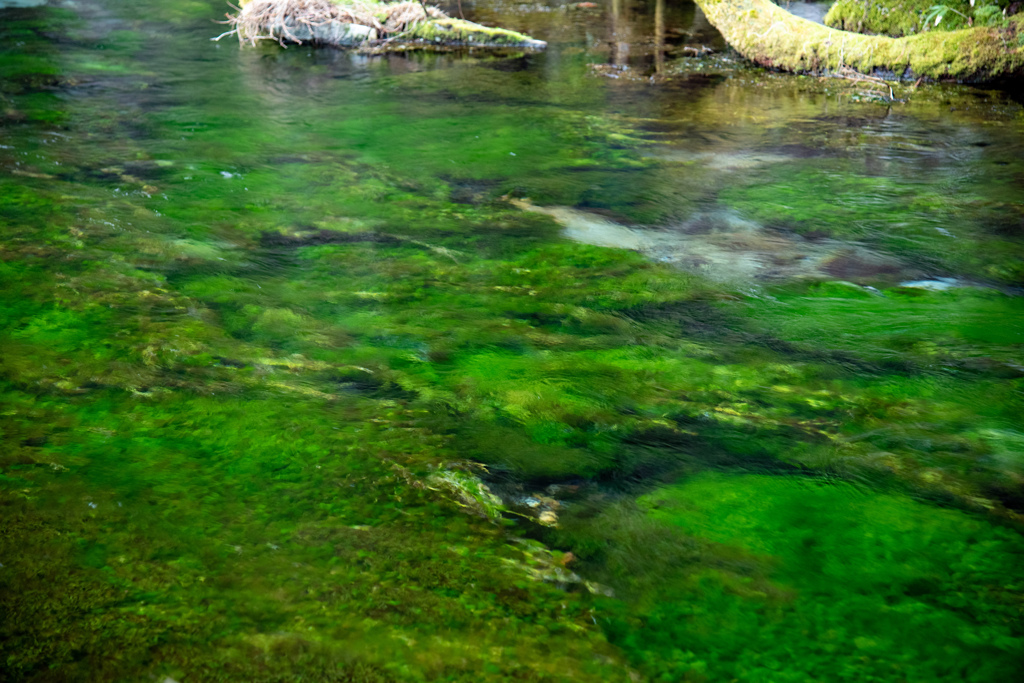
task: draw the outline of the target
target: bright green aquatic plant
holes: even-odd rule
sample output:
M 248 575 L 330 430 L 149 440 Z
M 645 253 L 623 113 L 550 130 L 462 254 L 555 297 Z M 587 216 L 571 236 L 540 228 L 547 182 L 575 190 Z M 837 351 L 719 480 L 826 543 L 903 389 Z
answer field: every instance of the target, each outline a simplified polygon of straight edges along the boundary
M 614 672 L 587 660 L 600 638 L 586 626 L 584 608 L 573 598 L 538 584 L 491 526 L 438 501 L 429 482 L 411 487 L 407 467 L 420 467 L 417 453 L 433 459 L 445 446 L 400 413 L 350 400 L 327 406 L 300 396 L 141 397 L 106 391 L 75 401 L 35 400 L 7 386 L 4 403 L 18 411 L 3 422 L 5 437 L 29 444 L 5 458 L 4 612 L 5 668 L 15 679 L 34 678 L 47 667 L 60 670 L 63 680 L 95 680 L 127 670 L 148 670 L 155 654 L 159 673 L 282 681 L 296 669 L 318 681 L 341 675 L 356 679 L 557 677 L 566 666 L 600 679 Z M 558 654 L 531 655 L 526 666 L 492 654 L 505 648 L 549 647 L 567 637 Z M 60 427 L 64 436 L 37 436 L 29 418 Z M 576 616 L 567 621 L 569 602 Z
M 643 542 L 611 544 L 603 555 L 581 550 L 581 557 L 606 571 L 616 563 L 629 561 L 633 573 L 617 571 L 646 606 L 638 616 L 614 616 L 605 624 L 609 634 L 653 680 L 891 680 L 905 677 L 923 681 L 961 680 L 988 681 L 1011 675 L 1022 652 L 1019 564 L 1024 543 L 1016 532 L 990 527 L 959 512 L 938 509 L 897 496 L 881 496 L 846 485 L 798 477 L 708 475 L 646 495 L 638 501 L 643 517 L 620 510 L 589 523 L 591 532 L 612 539 L 618 518 L 630 519 Z M 666 547 L 676 547 L 672 563 L 659 556 Z
M 305 51 L 210 51 L 203 81 L 180 78 L 188 35 L 208 36 L 194 4 L 176 6 L 174 33 L 155 30 L 138 3 L 118 9 L 133 28 L 111 37 L 109 56 L 69 40 L 44 54 L 100 79 L 91 96 L 45 94 L 39 63 L 0 85 L 12 109 L 41 112 L 13 125 L 0 186 L 0 387 L 0 505 L 6 525 L 0 541 L 0 660 L 11 680 L 103 680 L 170 676 L 176 680 L 546 680 L 863 678 L 1000 677 L 1018 645 L 1015 535 L 985 520 L 1016 521 L 1021 445 L 1016 300 L 994 290 L 867 289 L 848 282 L 735 290 L 630 252 L 571 243 L 549 217 L 517 210 L 503 195 L 599 210 L 625 222 L 666 224 L 720 202 L 780 229 L 861 239 L 894 252 L 901 244 L 872 225 L 872 195 L 893 204 L 879 222 L 911 221 L 907 233 L 931 263 L 1013 283 L 1015 169 L 949 193 L 850 161 L 768 157 L 774 168 L 735 168 L 751 154 L 684 156 L 682 162 L 648 157 L 660 123 L 630 97 L 616 98 L 586 78 L 586 55 L 570 57 L 554 88 L 537 73 L 470 61 L 398 75 L 371 61 L 366 88 Z M 699 87 L 700 111 L 679 112 L 679 126 L 713 134 L 738 91 Z M 559 512 L 546 528 L 504 509 L 543 489 L 544 504 Z M 740 147 L 764 135 L 760 108 L 744 105 L 745 117 L 724 122 Z M 893 626 L 912 631 L 907 650 L 864 615 L 892 613 Z M 950 253 L 938 231 L 967 216 L 962 253 Z M 782 189 L 792 178 L 792 222 L 757 188 Z M 43 40 L 44 33 L 12 22 L 17 39 Z M 812 192 L 839 197 L 836 221 Z M 768 133 L 784 147 L 797 135 L 779 126 Z
M 932 186 L 924 187 L 920 178 L 873 177 L 869 174 L 850 176 L 843 170 L 850 162 L 837 166 L 829 159 L 774 179 L 765 172 L 725 189 L 720 198 L 723 203 L 769 226 L 789 230 L 813 240 L 832 238 L 857 240 L 883 251 L 900 253 L 903 259 L 926 272 L 955 272 L 1008 284 L 1018 284 L 1023 278 L 1021 244 L 1015 239 L 1007 239 L 1005 227 L 1018 221 L 1016 206 L 1007 200 L 1002 183 L 986 184 L 966 183 L 950 174 L 947 182 L 963 186 L 958 193 L 940 193 Z M 841 257 L 830 268 L 838 279 L 895 283 L 893 268 L 850 265 L 845 267 Z M 977 217 L 971 222 L 955 220 L 969 213 Z

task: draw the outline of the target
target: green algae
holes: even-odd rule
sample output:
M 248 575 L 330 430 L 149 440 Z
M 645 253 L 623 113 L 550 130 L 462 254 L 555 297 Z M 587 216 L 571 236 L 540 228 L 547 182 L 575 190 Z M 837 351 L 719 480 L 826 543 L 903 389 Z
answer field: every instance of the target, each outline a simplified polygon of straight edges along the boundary
M 735 335 L 725 363 L 720 345 L 699 334 L 688 338 L 685 325 L 716 316 L 705 300 L 707 289 L 689 277 L 625 252 L 580 247 L 536 250 L 509 261 L 477 260 L 463 251 L 458 263 L 437 252 L 417 248 L 375 246 L 371 262 L 365 246 L 310 247 L 306 257 L 323 259 L 323 273 L 346 271 L 352 290 L 326 290 L 329 279 L 311 272 L 322 285 L 291 283 L 287 290 L 266 281 L 258 290 L 218 278 L 186 285 L 188 293 L 216 292 L 217 307 L 236 337 L 337 367 L 362 368 L 375 391 L 401 391 L 459 415 L 464 425 L 450 428 L 470 457 L 540 480 L 595 474 L 627 476 L 649 467 L 652 460 L 672 469 L 680 453 L 631 451 L 625 445 L 668 440 L 695 450 L 708 441 L 734 453 L 745 440 L 747 457 L 776 458 L 832 468 L 837 459 L 856 469 L 859 457 L 870 472 L 879 465 L 856 436 L 907 412 L 912 383 L 929 384 L 935 366 L 968 373 L 958 386 L 970 387 L 952 412 L 919 405 L 936 425 L 933 433 L 962 431 L 960 414 L 1004 377 L 1017 377 L 1019 330 L 986 328 L 987 315 L 1015 316 L 1017 300 L 985 290 L 930 294 L 906 288 L 882 297 L 853 286 L 822 287 L 787 299 L 777 292 L 774 308 L 757 307 L 758 325 Z M 932 483 L 933 466 L 901 470 L 915 486 L 952 491 L 966 500 L 990 494 L 1005 471 L 975 466 L 971 475 Z M 282 295 L 300 309 L 258 307 L 246 302 Z M 888 379 L 904 382 L 903 397 L 879 395 L 874 386 Z M 820 364 L 831 359 L 871 378 L 865 383 Z M 1018 403 L 1009 392 L 1001 419 L 1011 419 Z M 983 461 L 987 449 L 977 440 L 966 450 Z M 832 345 L 814 343 L 828 320 Z M 735 330 L 741 323 L 727 314 L 718 324 Z M 924 336 L 905 337 L 905 326 L 914 326 Z M 963 445 L 954 447 L 949 464 L 963 456 Z M 757 395 L 772 386 L 771 405 Z M 575 263 L 552 267 L 571 253 Z M 698 439 L 692 428 L 695 420 L 703 421 Z M 920 380 L 898 379 L 912 370 Z M 782 344 L 783 354 L 764 350 Z M 964 323 L 951 327 L 954 312 Z M 805 443 L 786 445 L 795 436 Z
M 899 496 L 867 496 L 835 483 L 795 478 L 707 475 L 645 495 L 638 501 L 644 515 L 632 523 L 647 534 L 684 534 L 674 545 L 690 550 L 674 568 L 658 563 L 649 547 L 634 545 L 636 571 L 643 573 L 645 561 L 654 561 L 661 585 L 646 584 L 647 608 L 636 623 L 620 617 L 608 626 L 612 635 L 655 680 L 726 677 L 742 680 L 803 680 L 820 677 L 838 680 L 888 679 L 908 676 L 918 680 L 993 680 L 1009 674 L 1022 646 L 1014 566 L 1020 561 L 1021 539 L 1015 532 L 985 527 L 959 512 L 935 509 Z
M 150 293 L 167 285 L 149 274 L 128 270 L 114 278 L 93 268 L 69 282 L 78 296 L 66 312 L 46 306 L 16 316 L 13 343 L 47 347 L 54 358 L 40 367 L 9 352 L 7 373 L 23 384 L 79 392 L 96 382 L 149 394 L 185 369 L 188 384 L 203 392 L 237 394 L 262 435 L 268 428 L 266 411 L 256 411 L 246 392 L 257 391 L 273 398 L 268 410 L 294 414 L 301 403 L 285 408 L 281 400 L 336 401 L 353 389 L 374 401 L 415 400 L 436 413 L 438 405 L 458 412 L 464 424 L 450 433 L 457 451 L 531 478 L 550 479 L 618 472 L 623 475 L 708 462 L 715 451 L 746 460 L 799 459 L 791 439 L 830 444 L 821 434 L 847 424 L 850 411 L 865 411 L 866 428 L 908 416 L 910 385 L 906 380 L 889 395 L 877 390 L 877 377 L 862 387 L 848 381 L 838 388 L 830 370 L 807 365 L 807 358 L 786 362 L 760 348 L 755 338 L 736 337 L 732 358 L 725 365 L 703 336 L 681 344 L 670 320 L 710 320 L 704 291 L 692 277 L 647 262 L 631 253 L 565 245 L 540 247 L 499 262 L 461 249 L 453 260 L 446 252 L 399 241 L 299 247 L 300 265 L 279 279 L 262 278 L 258 287 L 245 279 L 193 274 L 175 280 L 190 299 L 177 305 L 180 310 L 210 305 L 197 319 L 220 320 L 232 337 L 204 333 L 188 320 L 145 330 L 155 336 L 191 340 L 192 349 L 171 348 L 151 338 L 112 348 L 103 342 L 112 323 L 104 308 L 81 296 L 90 284 L 99 295 L 116 282 L 116 302 L 129 305 L 132 317 L 150 297 L 166 311 L 172 300 Z M 924 436 L 887 435 L 888 443 L 853 441 L 853 451 L 869 442 L 874 450 L 844 457 L 853 461 L 882 449 L 919 463 Z M 273 471 L 288 464 L 273 452 L 289 440 L 267 443 L 267 454 L 252 453 L 246 442 L 213 448 L 222 453 L 248 452 L 253 464 Z M 953 413 L 920 404 L 925 422 L 970 420 L 971 397 Z M 218 432 L 216 425 L 179 416 L 179 403 L 166 417 L 184 423 L 203 443 Z M 411 447 L 390 434 L 371 448 L 408 457 Z M 296 645 L 302 667 L 332 656 L 311 645 Z M 132 354 L 138 359 L 125 377 L 109 373 L 109 361 Z M 798 331 L 768 322 L 780 337 L 806 342 Z M 429 463 L 445 456 L 428 442 L 421 450 Z M 424 418 L 431 432 L 453 430 L 436 417 Z M 57 374 L 45 370 L 70 355 L 78 359 Z M 762 386 L 777 387 L 772 406 L 764 405 Z M 197 449 L 173 434 L 167 439 L 186 452 Z M 996 343 L 1015 340 L 993 337 L 982 328 L 979 342 Z M 962 463 L 966 451 L 957 443 L 949 457 Z M 138 279 L 134 297 L 125 300 L 126 283 Z M 75 459 L 53 458 L 53 465 L 69 469 Z M 112 552 L 88 551 L 94 565 Z M 239 413 L 230 415 L 234 430 L 244 433 Z M 873 296 L 854 289 L 854 300 L 874 302 Z M 346 289 L 338 289 L 335 273 L 346 272 Z M 924 464 L 944 466 L 939 452 Z M 813 448 L 802 460 L 817 467 Z M 862 331 L 856 319 L 835 318 Z M 373 436 L 362 435 L 359 442 L 374 444 Z M 207 416 L 213 403 L 196 409 Z M 194 491 L 198 481 L 178 485 Z M 173 483 L 161 482 L 173 498 Z M 907 297 L 909 308 L 922 297 Z
M 38 123 L 17 130 L 3 168 L 27 171 L 2 179 L 4 245 L 0 253 L 0 367 L 4 381 L 0 496 L 9 524 L 0 547 L 4 673 L 14 680 L 102 680 L 153 675 L 185 680 L 494 680 L 610 680 L 732 676 L 744 680 L 918 676 L 997 680 L 1019 651 L 1019 586 L 1013 573 L 1017 537 L 992 522 L 1020 522 L 1019 301 L 995 289 L 934 292 L 889 287 L 881 293 L 838 282 L 734 290 L 629 252 L 566 242 L 553 221 L 504 202 L 504 194 L 598 209 L 639 222 L 669 221 L 711 201 L 813 240 L 813 226 L 955 273 L 1017 283 L 1013 270 L 1015 166 L 970 180 L 996 149 L 915 183 L 891 167 L 850 161 L 892 138 L 855 128 L 824 137 L 841 160 L 785 158 L 769 170 L 652 159 L 659 127 L 686 126 L 709 139 L 725 134 L 723 157 L 757 138 L 755 106 L 724 119 L 722 101 L 737 107 L 736 86 L 705 89 L 680 118 L 643 119 L 671 99 L 637 102 L 585 80 L 581 60 L 541 98 L 533 71 L 510 77 L 490 63 L 459 62 L 456 78 L 439 67 L 401 77 L 371 64 L 368 86 L 350 85 L 304 100 L 295 73 L 338 87 L 351 73 L 307 55 L 239 56 L 213 53 L 204 89 L 187 79 L 140 96 L 144 115 L 118 98 L 147 71 L 105 77 L 113 95 L 53 100 L 72 142 L 57 148 Z M 883 550 L 911 564 L 910 570 L 871 553 L 864 578 L 844 566 L 813 582 L 798 563 L 836 556 L 856 566 L 862 546 L 849 526 L 867 515 Z M 502 505 L 549 484 L 582 491 L 545 530 Z M 711 469 L 727 473 L 691 481 L 708 510 L 679 512 L 674 491 L 650 488 Z M 862 486 L 837 485 L 818 495 L 745 472 L 804 473 Z M 729 517 L 729 493 L 763 502 L 746 525 Z M 907 648 L 872 617 L 892 612 L 894 624 L 922 634 Z M 1003 120 L 976 135 L 1002 140 L 1011 156 L 1019 131 Z M 980 217 L 952 255 L 937 228 L 956 230 Z M 180 77 L 195 65 L 158 62 L 146 67 Z M 894 221 L 913 224 L 903 243 L 882 233 Z M 769 132 L 782 151 L 804 132 Z M 833 221 L 815 191 L 832 199 L 840 215 Z M 954 578 L 937 569 L 959 551 Z M 520 534 L 541 534 L 549 546 L 521 542 Z M 940 187 L 970 170 L 953 193 Z M 931 127 L 953 125 L 917 111 Z
M 1024 330 L 1014 323 L 1018 318 L 1021 300 L 994 290 L 966 287 L 940 291 L 931 291 L 914 287 L 897 287 L 879 292 L 857 287 L 849 283 L 836 282 L 818 284 L 785 292 L 775 291 L 777 306 L 759 307 L 756 315 L 781 336 L 791 340 L 810 343 L 824 333 L 832 347 L 880 360 L 899 354 L 916 355 L 918 362 L 936 367 L 956 367 L 957 363 L 969 364 L 972 359 L 990 359 L 994 362 L 1016 362 L 1020 344 L 1024 343 Z M 997 326 L 988 324 L 993 319 L 1005 320 L 1004 324 Z M 895 319 L 902 321 L 897 327 L 887 323 Z
M 877 177 L 866 173 L 850 178 L 831 159 L 820 165 L 811 163 L 777 183 L 768 173 L 752 178 L 748 185 L 738 184 L 725 190 L 721 200 L 762 222 L 814 239 L 833 237 L 854 239 L 884 251 L 900 250 L 906 260 L 929 272 L 961 272 L 986 281 L 1015 285 L 1022 281 L 1020 244 L 1015 240 L 1002 238 L 1000 226 L 1015 220 L 1016 208 L 1004 200 L 999 184 L 976 183 L 953 170 L 939 182 L 946 187 L 957 187 L 957 192 L 940 191 L 936 186 L 921 187 L 920 177 Z M 893 274 L 854 266 L 846 268 L 838 260 L 833 268 L 835 276 L 892 282 Z M 829 187 L 827 202 L 810 188 Z M 985 259 L 978 259 L 979 251 L 968 245 L 985 243 Z M 973 221 L 957 222 L 955 217 L 970 213 L 975 217 Z M 943 227 L 952 221 L 956 222 L 955 232 Z
M 124 667 L 138 667 L 159 646 L 164 667 L 176 666 L 202 678 L 225 666 L 229 677 L 274 676 L 275 669 L 299 666 L 343 672 L 374 671 L 383 679 L 418 670 L 428 677 L 477 675 L 491 647 L 525 647 L 532 637 L 552 645 L 548 624 L 559 622 L 569 635 L 588 630 L 565 619 L 567 596 L 550 591 L 546 616 L 535 586 L 501 560 L 518 556 L 491 531 L 408 484 L 378 451 L 367 459 L 360 451 L 381 448 L 363 427 L 336 427 L 351 423 L 351 404 L 330 412 L 303 400 L 200 398 L 146 399 L 112 394 L 80 402 L 74 415 L 64 407 L 34 400 L 34 409 L 64 428 L 66 436 L 34 448 L 33 460 L 44 467 L 21 466 L 17 496 L 4 502 L 10 524 L 4 545 L 6 596 L 20 595 L 7 609 L 8 641 L 7 670 L 23 677 L 39 667 L 60 666 L 66 680 L 91 680 Z M 417 448 L 431 450 L 431 436 L 403 426 L 401 438 L 378 436 L 398 459 L 409 463 Z M 27 619 L 24 609 L 68 605 L 65 620 Z M 467 627 L 491 646 L 466 648 L 459 633 Z M 33 559 L 44 547 L 65 561 L 44 565 Z M 517 676 L 518 665 L 510 661 L 493 671 L 500 678 Z M 222 652 L 220 661 L 203 661 L 209 640 Z M 105 654 L 116 642 L 121 654 L 112 662 Z M 27 400 L 7 389 L 9 406 Z M 430 647 L 410 650 L 411 642 L 423 639 Z M 443 620 L 443 637 L 429 624 Z M 270 640 L 263 653 L 255 645 L 261 638 Z M 558 657 L 542 658 L 558 671 Z M 132 633 L 130 649 L 122 638 Z

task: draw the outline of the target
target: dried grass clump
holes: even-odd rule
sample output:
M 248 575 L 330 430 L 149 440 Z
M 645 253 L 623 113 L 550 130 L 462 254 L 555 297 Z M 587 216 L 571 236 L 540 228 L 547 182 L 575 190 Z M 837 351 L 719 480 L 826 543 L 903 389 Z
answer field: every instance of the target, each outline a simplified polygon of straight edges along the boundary
M 290 32 L 289 27 L 305 26 L 311 29 L 335 21 L 347 24 L 355 24 L 375 29 L 379 36 L 402 33 L 415 24 L 428 19 L 444 19 L 448 16 L 437 8 L 410 1 L 390 4 L 361 0 L 346 0 L 343 5 L 330 0 L 254 0 L 241 7 L 237 15 L 228 15 L 227 22 L 233 29 L 217 37 L 236 34 L 241 42 L 248 42 L 254 45 L 258 40 L 276 40 L 283 45 L 286 41 L 298 43 L 303 42 Z
M 424 5 L 417 2 L 406 1 L 382 6 L 387 15 L 383 25 L 386 33 L 392 34 L 405 32 L 412 26 L 427 19 L 445 19 L 450 17 L 437 7 L 425 7 L 430 16 L 424 13 Z

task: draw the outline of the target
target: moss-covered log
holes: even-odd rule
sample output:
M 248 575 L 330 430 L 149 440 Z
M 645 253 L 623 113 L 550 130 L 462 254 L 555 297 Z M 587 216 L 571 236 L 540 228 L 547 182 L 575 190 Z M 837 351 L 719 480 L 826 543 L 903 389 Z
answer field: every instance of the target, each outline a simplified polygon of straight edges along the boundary
M 410 1 L 389 3 L 372 0 L 249 0 L 241 2 L 239 14 L 227 16 L 233 30 L 223 35 L 237 35 L 240 41 L 254 44 L 259 40 L 269 39 L 282 43 L 304 43 L 342 47 L 361 47 L 379 51 L 383 48 L 405 46 L 411 43 L 424 46 L 467 46 L 544 48 L 546 43 L 514 31 L 489 27 L 463 20 L 449 17 L 437 8 Z
M 766 0 L 696 0 L 711 22 L 734 48 L 747 58 L 761 65 L 796 72 L 826 74 L 848 69 L 861 73 L 892 79 L 910 79 L 953 80 L 975 82 L 1021 77 L 1024 71 L 1024 22 L 1015 16 L 1005 28 L 978 27 L 956 31 L 931 31 L 901 38 L 865 35 L 832 29 L 795 16 Z

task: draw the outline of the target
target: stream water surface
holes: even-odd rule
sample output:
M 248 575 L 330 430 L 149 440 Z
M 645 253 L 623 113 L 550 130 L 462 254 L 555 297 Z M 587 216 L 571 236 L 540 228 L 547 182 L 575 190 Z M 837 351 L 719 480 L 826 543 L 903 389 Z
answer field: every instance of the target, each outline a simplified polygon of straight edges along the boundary
M 545 52 L 414 52 L 372 57 L 328 49 L 211 42 L 228 7 L 218 0 L 72 0 L 0 3 L 0 674 L 1 681 L 936 681 L 1008 682 L 1019 677 L 1024 657 L 1024 110 L 1011 92 L 955 86 L 885 86 L 766 73 L 743 66 L 691 3 L 618 0 L 574 4 L 462 0 L 466 18 L 523 31 L 550 44 Z

